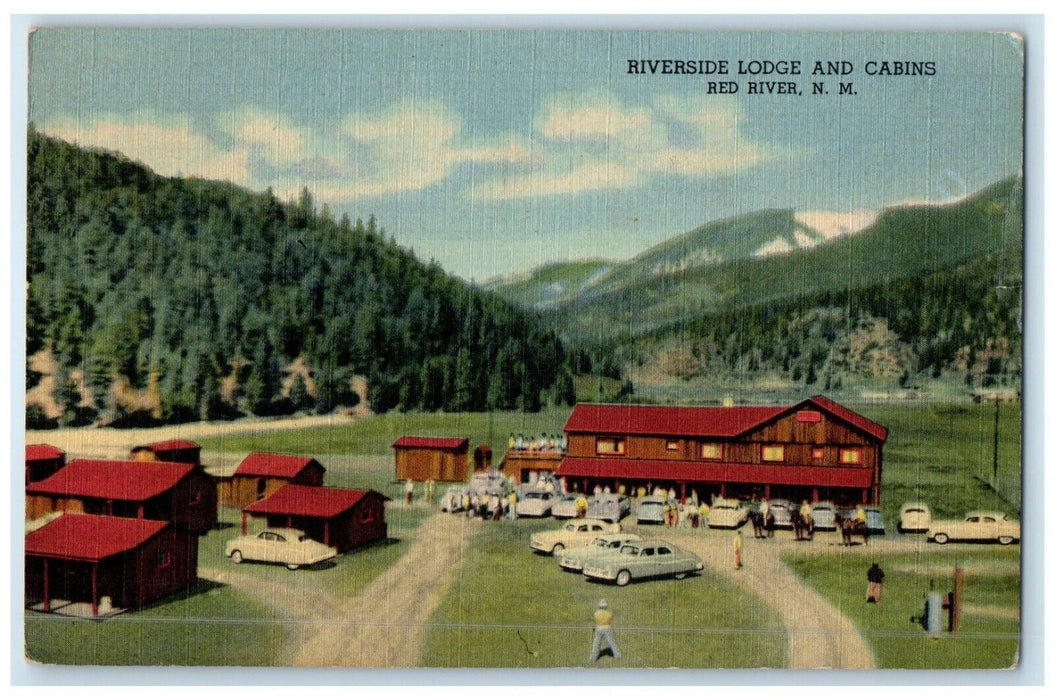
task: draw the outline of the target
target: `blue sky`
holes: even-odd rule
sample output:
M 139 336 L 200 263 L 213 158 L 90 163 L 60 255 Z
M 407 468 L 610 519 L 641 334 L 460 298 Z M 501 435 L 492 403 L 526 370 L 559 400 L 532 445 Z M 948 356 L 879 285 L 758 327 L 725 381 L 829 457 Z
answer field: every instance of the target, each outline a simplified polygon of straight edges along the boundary
M 310 29 L 227 29 L 45 28 L 33 33 L 30 46 L 29 117 L 41 130 L 78 143 L 121 151 L 162 173 L 216 177 L 292 199 L 305 185 L 337 214 L 376 218 L 393 238 L 468 280 L 521 272 L 546 262 L 586 257 L 624 258 L 708 221 L 765 208 L 788 208 L 841 220 L 894 203 L 947 201 L 1021 171 L 1022 47 L 1009 35 L 966 33 L 875 33 L 554 31 L 401 31 Z M 808 94 L 815 79 L 827 82 L 828 95 L 747 95 L 746 76 L 723 76 L 741 83 L 738 95 L 707 95 L 708 78 L 688 75 L 627 75 L 627 59 L 727 59 L 734 74 L 739 60 L 801 60 L 802 75 L 755 78 L 794 81 Z M 866 76 L 866 61 L 934 61 L 935 76 Z M 855 72 L 842 78 L 810 75 L 814 61 L 852 61 Z M 836 96 L 838 80 L 854 82 L 855 96 Z

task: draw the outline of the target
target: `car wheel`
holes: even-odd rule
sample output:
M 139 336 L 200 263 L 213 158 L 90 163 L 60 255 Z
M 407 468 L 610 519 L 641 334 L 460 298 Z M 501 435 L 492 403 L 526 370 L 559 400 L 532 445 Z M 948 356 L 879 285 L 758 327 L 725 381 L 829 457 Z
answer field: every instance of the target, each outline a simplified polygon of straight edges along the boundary
M 624 586 L 628 585 L 631 581 L 631 575 L 629 571 L 625 570 L 620 570 L 617 574 L 615 579 L 615 583 L 619 586 Z
M 563 544 L 558 543 L 553 546 L 552 554 L 555 556 L 559 556 L 563 552 L 565 548 Z
M 949 540 L 948 534 L 944 533 L 936 533 L 933 538 L 935 543 L 942 545 L 946 544 Z
M 230 553 L 230 558 L 234 563 L 239 564 L 243 562 L 243 558 L 242 554 L 239 550 L 235 550 Z
M 294 563 L 287 563 L 286 565 L 287 569 L 292 570 L 290 571 L 295 570 L 299 568 L 299 565 Z
M 1008 545 L 1013 544 L 1014 538 L 1009 536 L 1000 536 L 997 540 L 999 544 L 1004 545 Z
M 675 581 L 676 580 L 682 580 L 686 578 L 687 574 L 687 572 L 683 571 L 681 571 L 674 574 Z

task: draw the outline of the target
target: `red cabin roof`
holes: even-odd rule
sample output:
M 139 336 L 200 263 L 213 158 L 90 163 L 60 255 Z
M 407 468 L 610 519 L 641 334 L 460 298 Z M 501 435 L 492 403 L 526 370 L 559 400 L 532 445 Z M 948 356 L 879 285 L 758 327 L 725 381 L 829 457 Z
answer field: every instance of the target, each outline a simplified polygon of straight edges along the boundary
M 26 486 L 26 494 L 103 498 L 121 501 L 142 502 L 170 490 L 195 469 L 193 465 L 182 463 L 76 459 L 48 478 Z
M 175 439 L 173 440 L 163 441 L 134 447 L 132 451 L 144 449 L 155 451 L 170 451 L 177 450 L 200 449 L 200 445 L 188 440 Z
M 374 493 L 387 502 L 390 499 L 374 491 L 297 485 L 291 484 L 283 487 L 271 495 L 242 509 L 244 512 L 256 515 L 288 515 L 331 518 L 349 510 L 370 493 Z
M 468 438 L 450 438 L 415 436 L 402 436 L 392 444 L 392 448 L 430 448 L 435 449 L 458 450 L 467 449 L 468 445 Z
M 36 444 L 34 445 L 27 445 L 25 449 L 25 458 L 27 462 L 34 461 L 48 461 L 65 458 L 65 452 L 58 448 L 45 444 Z
M 555 473 L 560 477 L 610 478 L 661 481 L 682 481 L 724 483 L 763 483 L 791 485 L 868 488 L 872 485 L 873 470 L 865 468 L 717 463 L 689 461 L 566 457 Z
M 235 471 L 234 475 L 245 476 L 294 478 L 310 465 L 314 463 L 323 468 L 313 457 L 266 453 L 253 453 L 246 457 Z
M 167 522 L 161 521 L 68 513 L 25 536 L 25 554 L 30 555 L 94 562 L 134 549 L 147 541 L 168 526 Z

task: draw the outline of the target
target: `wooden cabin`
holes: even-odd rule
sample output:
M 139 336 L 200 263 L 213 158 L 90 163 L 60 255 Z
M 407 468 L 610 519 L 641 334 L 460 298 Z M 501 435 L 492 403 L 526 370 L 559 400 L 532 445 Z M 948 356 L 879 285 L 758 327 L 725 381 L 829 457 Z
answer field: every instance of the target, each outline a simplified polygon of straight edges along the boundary
M 177 439 L 133 447 L 130 454 L 130 459 L 137 461 L 159 461 L 179 463 L 188 463 L 201 466 L 201 447 L 195 443 L 190 441 Z
M 44 480 L 65 466 L 66 453 L 60 449 L 46 444 L 35 444 L 25 446 L 25 484 Z
M 247 533 L 246 516 L 264 517 L 269 527 L 290 527 L 302 530 L 312 539 L 334 547 L 341 553 L 388 537 L 385 516 L 385 503 L 389 498 L 373 490 L 359 490 L 290 484 L 261 500 L 243 508 L 242 535 Z
M 829 500 L 844 504 L 879 504 L 883 451 L 888 429 L 820 395 L 789 406 L 702 407 L 577 404 L 565 426 L 568 442 L 567 455 L 556 472 L 573 487 L 588 492 L 594 485 L 625 486 L 628 491 L 640 486 L 674 488 L 682 499 L 694 489 L 703 501 L 715 496 L 747 498 L 786 498 L 796 502 L 803 500 Z
M 217 492 L 213 480 L 193 465 L 181 463 L 75 459 L 47 479 L 26 485 L 26 519 L 32 520 L 53 512 L 66 512 L 168 521 L 178 529 L 201 534 L 215 527 L 217 520 Z
M 198 538 L 164 521 L 68 513 L 25 536 L 25 594 L 27 607 L 41 611 L 76 614 L 77 605 L 89 604 L 91 617 L 142 606 L 193 586 L 197 580 Z
M 223 479 L 220 483 L 220 502 L 224 505 L 241 508 L 265 498 L 287 485 L 292 484 L 307 486 L 322 486 L 326 469 L 313 457 L 267 453 L 252 453 L 244 459 L 229 479 Z
M 458 482 L 466 480 L 468 473 L 468 438 L 403 436 L 391 445 L 395 452 L 395 472 L 397 482 L 411 479 L 415 481 L 425 481 L 429 479 L 436 481 Z

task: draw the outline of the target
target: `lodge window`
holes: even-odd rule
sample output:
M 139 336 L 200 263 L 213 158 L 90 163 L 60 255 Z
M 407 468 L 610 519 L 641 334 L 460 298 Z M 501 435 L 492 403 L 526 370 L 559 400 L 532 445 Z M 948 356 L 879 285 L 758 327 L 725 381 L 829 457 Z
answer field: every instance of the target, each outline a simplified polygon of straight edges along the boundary
M 861 451 L 858 449 L 841 449 L 839 456 L 839 460 L 841 464 L 861 464 Z
M 701 444 L 701 458 L 707 460 L 718 460 L 722 459 L 722 445 L 715 443 Z
M 762 456 L 762 461 L 773 462 L 783 462 L 785 459 L 785 449 L 783 445 L 766 445 L 762 447 L 761 458 Z
M 596 454 L 625 454 L 625 440 L 621 438 L 606 438 L 597 438 L 596 443 Z
M 667 451 L 678 451 L 680 448 L 680 441 L 676 440 L 666 440 L 666 447 Z
M 816 462 L 822 462 L 825 458 L 825 452 L 824 448 L 812 448 L 811 455 L 812 460 Z

